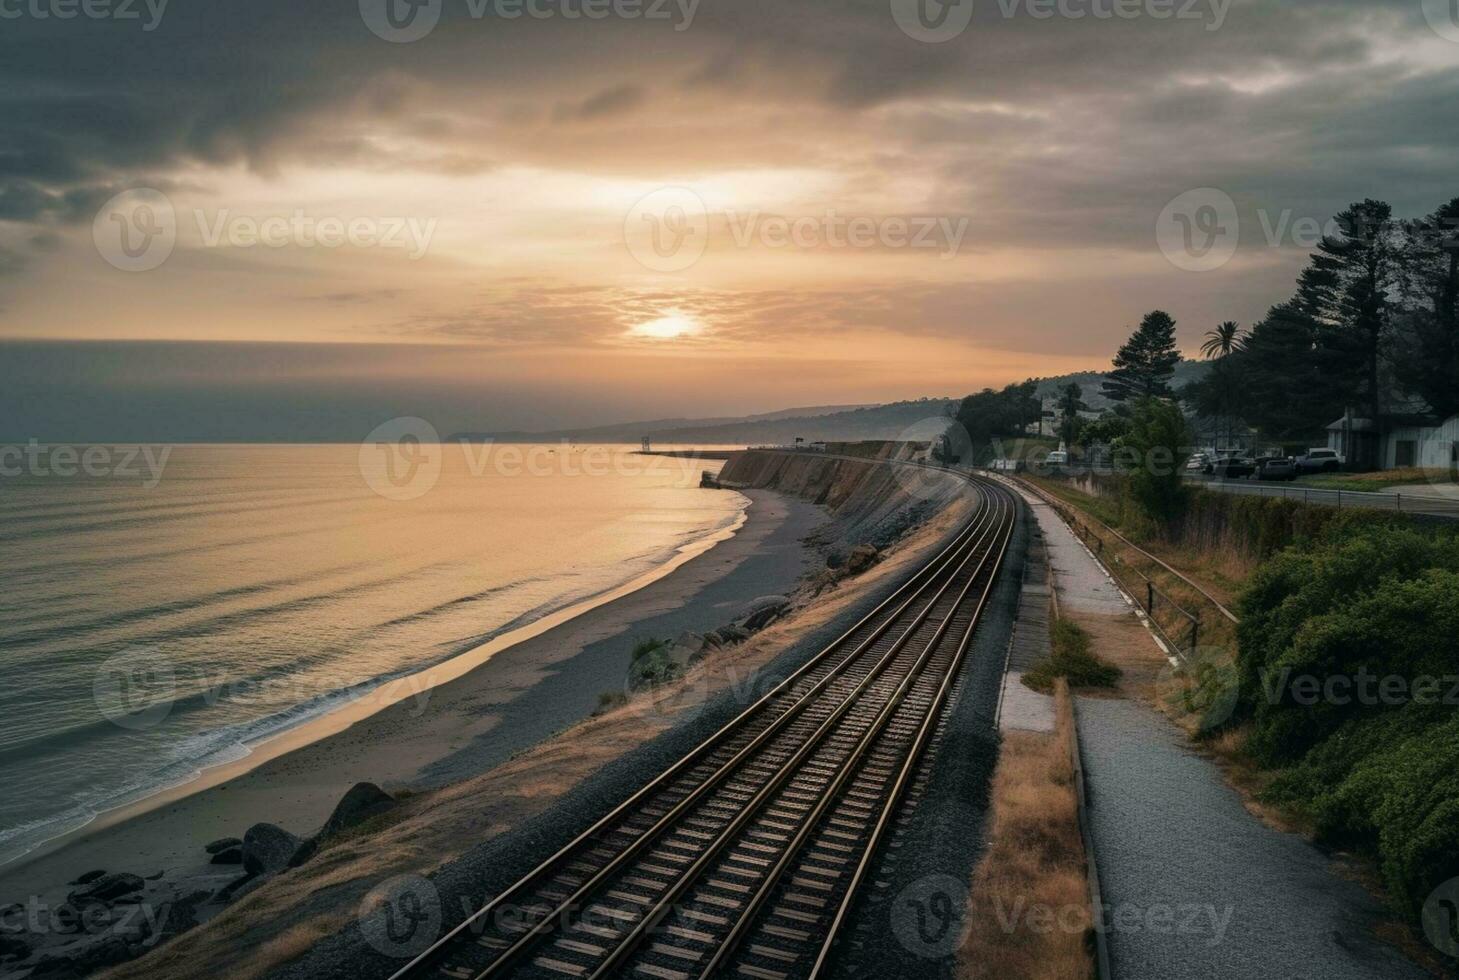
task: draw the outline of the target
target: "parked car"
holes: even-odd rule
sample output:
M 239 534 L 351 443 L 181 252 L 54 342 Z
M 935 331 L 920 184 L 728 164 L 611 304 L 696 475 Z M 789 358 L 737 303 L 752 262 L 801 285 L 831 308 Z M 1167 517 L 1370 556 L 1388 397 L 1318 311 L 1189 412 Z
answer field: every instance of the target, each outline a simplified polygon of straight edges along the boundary
M 1258 466 L 1258 479 L 1266 481 L 1294 480 L 1297 476 L 1297 470 L 1293 460 L 1286 458 L 1267 458 L 1259 461 Z
M 1304 455 L 1295 459 L 1295 465 L 1298 472 L 1305 474 L 1309 473 L 1332 472 L 1339 470 L 1345 461 L 1341 455 L 1335 450 L 1322 448 L 1312 448 Z
M 1043 464 L 1049 467 L 1062 466 L 1068 466 L 1070 459 L 1070 454 L 1066 451 L 1059 450 L 1048 453 Z
M 1186 470 L 1189 472 L 1206 473 L 1210 472 L 1211 462 L 1211 457 L 1203 452 L 1196 452 L 1189 460 L 1186 465 Z
M 1252 457 L 1231 453 L 1222 455 L 1213 463 L 1212 472 L 1217 478 L 1228 479 L 1246 478 L 1256 474 L 1256 462 Z

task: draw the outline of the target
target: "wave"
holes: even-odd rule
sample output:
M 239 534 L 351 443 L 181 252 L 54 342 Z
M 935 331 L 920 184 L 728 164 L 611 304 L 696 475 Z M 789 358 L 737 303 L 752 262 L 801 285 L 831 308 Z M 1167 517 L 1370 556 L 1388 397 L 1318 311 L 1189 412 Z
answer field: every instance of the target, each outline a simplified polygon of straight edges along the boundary
M 245 760 L 263 743 L 358 702 L 405 678 L 423 674 L 498 638 L 517 631 L 564 610 L 594 602 L 735 525 L 744 514 L 736 510 L 720 520 L 686 533 L 679 541 L 643 552 L 608 566 L 620 575 L 562 592 L 484 633 L 455 640 L 429 657 L 316 696 L 259 718 L 185 735 L 166 751 L 166 761 L 114 788 L 84 796 L 63 811 L 0 830 L 0 866 L 13 862 L 51 841 L 82 829 L 104 814 L 200 780 L 206 771 Z M 551 580 L 538 577 L 456 598 L 381 625 L 399 625 L 435 615 L 469 601 Z M 112 722 L 102 721 L 47 734 L 47 747 L 59 751 L 83 742 L 98 729 L 111 729 Z M 169 710 L 182 716 L 217 705 L 210 691 L 195 691 L 171 703 Z M 0 750 L 0 762 L 13 758 L 36 758 L 37 740 Z M 396 700 L 428 690 L 429 684 L 411 688 Z M 562 577 L 565 584 L 580 574 L 576 573 Z

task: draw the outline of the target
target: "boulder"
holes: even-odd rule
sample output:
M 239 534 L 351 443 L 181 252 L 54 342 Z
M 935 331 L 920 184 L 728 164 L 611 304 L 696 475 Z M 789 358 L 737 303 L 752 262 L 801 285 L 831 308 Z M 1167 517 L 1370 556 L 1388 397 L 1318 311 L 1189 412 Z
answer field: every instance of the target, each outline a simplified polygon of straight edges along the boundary
M 720 629 L 718 632 L 726 644 L 736 644 L 741 643 L 749 638 L 748 632 L 736 625 L 730 625 Z
M 253 826 L 245 833 L 242 844 L 243 868 L 249 875 L 272 874 L 286 869 L 304 842 L 301 838 L 273 824 L 261 823 Z
M 396 806 L 396 800 L 374 783 L 362 782 L 353 786 L 340 801 L 320 832 L 320 837 L 326 837 L 358 825 Z
M 240 842 L 240 846 L 236 846 L 229 849 L 220 851 L 214 854 L 210 860 L 210 864 L 215 865 L 241 865 L 243 862 L 243 851 Z
M 15 960 L 27 958 L 31 953 L 30 944 L 20 938 L 0 933 L 0 960 Z
M 856 547 L 851 553 L 846 562 L 846 571 L 848 575 L 858 575 L 877 564 L 880 560 L 880 553 L 876 548 L 870 545 L 864 544 Z
M 725 646 L 725 641 L 721 635 L 715 631 L 710 631 L 705 634 L 703 639 L 706 647 L 717 649 Z
M 145 887 L 145 880 L 136 875 L 126 873 L 105 874 L 69 894 L 68 898 L 71 903 L 78 906 L 96 903 L 109 904 L 119 899 L 140 891 Z
M 215 855 L 242 846 L 242 839 L 229 837 L 213 841 L 205 846 L 206 854 Z
M 311 860 L 319 852 L 323 835 L 317 835 L 305 840 L 290 860 L 288 867 L 292 869 L 301 866 Z
M 271 875 L 255 874 L 246 874 L 219 889 L 208 898 L 208 903 L 229 903 L 245 896 L 271 880 Z
M 103 870 L 94 870 L 83 874 L 73 881 L 69 883 L 74 886 L 89 884 L 103 877 L 107 873 Z
M 244 875 L 220 887 L 210 895 L 207 901 L 210 904 L 225 904 L 231 901 L 235 894 L 245 885 L 255 880 L 257 876 L 249 874 Z
M 165 918 L 159 925 L 158 936 L 162 938 L 170 938 L 180 934 L 196 926 L 199 922 L 198 909 L 210 899 L 208 891 L 196 891 L 179 898 L 167 907 Z
M 148 917 L 153 913 L 151 908 L 129 903 L 115 905 L 109 911 L 111 918 L 111 933 L 134 945 L 141 944 L 149 944 L 162 924 Z M 169 906 L 162 905 L 160 911 L 165 914 Z
M 747 616 L 768 609 L 782 609 L 790 604 L 790 600 L 782 595 L 767 595 L 754 599 L 744 605 L 741 616 Z
M 68 902 L 55 907 L 52 913 L 52 920 L 56 931 L 62 934 L 69 934 L 81 931 L 83 919 L 81 910 L 74 904 Z
M 681 674 L 687 666 L 697 661 L 708 648 L 703 637 L 698 634 L 687 632 L 682 634 L 669 648 L 667 652 L 667 661 L 672 664 L 676 674 Z
M 295 868 L 311 860 L 328 838 L 363 823 L 395 806 L 396 800 L 374 783 L 362 782 L 354 785 L 340 801 L 318 834 L 301 842 L 288 861 L 287 867 Z
M 783 596 L 766 596 L 755 600 L 747 605 L 742 623 L 745 629 L 755 631 L 767 626 L 786 611 L 791 605 L 790 600 Z
M 41 960 L 30 975 L 30 980 L 59 980 L 84 977 L 103 968 L 120 964 L 135 958 L 143 950 L 131 946 L 120 937 L 106 936 L 95 942 L 48 956 Z

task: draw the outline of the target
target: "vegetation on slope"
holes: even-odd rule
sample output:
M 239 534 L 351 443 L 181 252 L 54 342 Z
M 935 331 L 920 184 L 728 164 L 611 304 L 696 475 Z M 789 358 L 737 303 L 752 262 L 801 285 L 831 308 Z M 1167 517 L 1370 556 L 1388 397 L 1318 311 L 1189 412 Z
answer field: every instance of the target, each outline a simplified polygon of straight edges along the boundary
M 1251 769 L 1262 802 L 1279 807 L 1328 846 L 1368 855 L 1376 862 L 1396 911 L 1413 923 L 1437 887 L 1459 876 L 1459 646 L 1459 528 L 1388 514 L 1345 511 L 1278 499 L 1195 492 L 1178 521 L 1151 522 L 1129 495 L 1125 480 L 1106 479 L 1100 496 L 1085 495 L 1059 480 L 1038 482 L 1187 569 L 1221 566 L 1242 594 L 1235 637 L 1207 629 L 1205 647 L 1229 639 L 1229 652 L 1200 661 L 1167 707 L 1203 720 L 1196 728 L 1240 769 Z
M 1321 841 L 1375 855 L 1396 905 L 1415 917 L 1436 886 L 1459 875 L 1459 671 L 1459 533 L 1369 519 L 1336 521 L 1312 546 L 1285 551 L 1258 570 L 1242 603 L 1239 661 L 1241 681 L 1238 721 L 1250 721 L 1249 750 L 1264 764 L 1280 772 L 1266 796 L 1310 815 Z

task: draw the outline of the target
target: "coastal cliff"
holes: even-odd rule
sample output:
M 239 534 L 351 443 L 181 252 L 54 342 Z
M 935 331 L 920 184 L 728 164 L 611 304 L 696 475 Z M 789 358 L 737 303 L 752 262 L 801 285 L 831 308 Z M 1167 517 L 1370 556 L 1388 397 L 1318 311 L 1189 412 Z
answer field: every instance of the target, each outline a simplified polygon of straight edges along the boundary
M 885 460 L 853 458 L 808 452 L 797 453 L 751 449 L 733 454 L 719 474 L 720 485 L 731 488 L 771 489 L 825 506 L 836 520 L 836 538 L 845 545 L 870 544 L 880 549 L 967 491 L 966 483 L 956 474 L 922 468 L 886 464 Z

